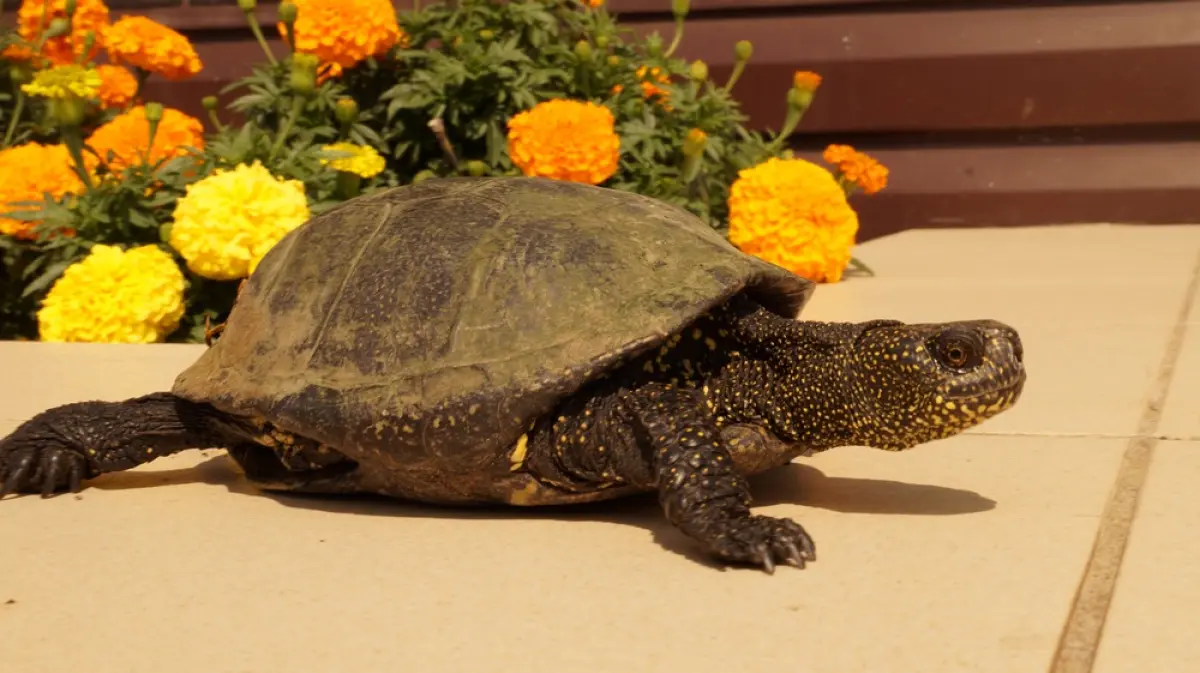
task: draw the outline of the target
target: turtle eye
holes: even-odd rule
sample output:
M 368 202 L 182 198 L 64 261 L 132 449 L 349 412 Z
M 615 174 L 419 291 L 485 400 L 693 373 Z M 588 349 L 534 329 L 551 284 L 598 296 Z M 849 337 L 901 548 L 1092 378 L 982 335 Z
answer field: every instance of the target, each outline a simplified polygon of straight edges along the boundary
M 977 335 L 968 331 L 955 330 L 945 332 L 935 338 L 931 349 L 935 355 L 945 366 L 959 370 L 972 368 L 981 364 L 982 356 L 982 344 Z

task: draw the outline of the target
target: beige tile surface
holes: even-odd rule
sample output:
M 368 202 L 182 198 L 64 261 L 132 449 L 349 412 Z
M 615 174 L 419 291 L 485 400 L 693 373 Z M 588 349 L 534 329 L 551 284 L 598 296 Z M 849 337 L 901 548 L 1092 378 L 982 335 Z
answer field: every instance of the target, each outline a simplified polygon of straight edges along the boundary
M 1167 438 L 1200 440 L 1200 319 L 1188 324 L 1182 347 L 1171 384 L 1168 397 L 1158 429 L 1158 434 Z M 1200 306 L 1193 308 L 1192 318 L 1197 318 L 1200 310 Z
M 248 493 L 225 457 L 192 454 L 98 481 L 81 498 L 7 500 L 1 521 L 0 644 L 8 671 L 58 673 L 86 660 L 89 672 L 358 671 L 418 670 L 627 671 L 882 671 L 902 661 L 925 670 L 1039 671 L 1051 655 L 1122 448 L 1119 441 L 1035 438 L 963 437 L 902 455 L 844 448 L 760 479 L 755 488 L 764 512 L 797 517 L 817 539 L 821 558 L 804 571 L 719 571 L 692 559 L 689 545 L 665 525 L 655 503 L 645 500 L 554 514 L 449 512 L 387 502 L 328 502 Z
M 1198 637 L 1197 608 L 1200 604 L 1200 539 L 1196 535 L 1196 526 L 1200 518 L 1200 442 L 1163 441 L 1158 444 L 1144 490 L 1099 650 L 1094 673 L 1122 673 L 1138 671 L 1186 672 L 1200 669 L 1200 641 Z
M 922 671 L 1024 673 L 1048 670 L 1130 433 L 1136 427 L 1200 251 L 1200 227 L 1092 227 L 1023 230 L 911 232 L 865 245 L 858 253 L 879 275 L 820 288 L 806 318 L 850 321 L 887 316 L 919 322 L 992 316 L 1012 322 L 1024 335 L 1030 379 L 1020 405 L 973 433 L 897 455 L 850 447 L 809 458 L 754 482 L 760 512 L 797 517 L 817 539 L 820 559 L 805 571 L 722 571 L 706 565 L 664 521 L 652 499 L 540 512 L 442 510 L 390 502 L 269 496 L 251 490 L 222 452 L 192 452 L 96 481 L 78 497 L 9 499 L 0 506 L 0 671 L 15 673 L 85 670 L 91 673 L 293 671 L 666 671 Z M 1189 574 L 1196 551 L 1181 542 L 1196 519 L 1197 445 L 1172 444 L 1155 462 L 1102 648 L 1103 671 L 1200 670 L 1200 654 L 1185 632 L 1197 579 Z M 203 346 L 98 346 L 0 343 L 0 434 L 47 406 L 82 399 L 118 399 L 166 388 Z M 1177 376 L 1162 424 L 1186 427 L 1191 385 Z M 1194 338 L 1185 349 L 1180 372 L 1196 366 Z

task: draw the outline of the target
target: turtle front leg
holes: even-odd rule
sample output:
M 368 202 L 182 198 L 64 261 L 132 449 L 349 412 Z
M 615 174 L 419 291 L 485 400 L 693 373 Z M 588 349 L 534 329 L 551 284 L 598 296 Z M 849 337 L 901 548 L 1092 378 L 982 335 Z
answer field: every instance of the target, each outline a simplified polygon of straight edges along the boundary
M 807 532 L 793 520 L 754 515 L 750 511 L 751 498 L 747 482 L 735 469 L 733 460 L 702 402 L 694 392 L 664 384 L 653 384 L 639 390 L 631 400 L 637 420 L 644 432 L 643 442 L 648 442 L 660 501 L 668 519 L 684 533 L 702 543 L 712 555 L 724 561 L 759 565 L 772 573 L 777 562 L 803 568 L 806 561 L 815 560 L 815 546 Z
M 209 406 L 189 402 L 168 393 L 157 393 L 121 402 L 80 402 L 53 408 L 28 420 L 0 442 L 0 498 L 14 492 L 41 492 L 44 498 L 59 490 L 79 491 L 83 481 L 103 473 L 127 470 L 157 458 L 191 448 L 221 447 L 229 437 L 221 428 L 233 426 Z

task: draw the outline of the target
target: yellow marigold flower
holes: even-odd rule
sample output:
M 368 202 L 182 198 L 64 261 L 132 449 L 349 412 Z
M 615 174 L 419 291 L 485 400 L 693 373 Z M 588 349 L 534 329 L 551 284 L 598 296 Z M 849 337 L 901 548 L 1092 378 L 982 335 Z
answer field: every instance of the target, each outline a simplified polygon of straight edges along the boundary
M 27 207 L 14 205 L 21 202 L 42 202 L 45 192 L 56 198 L 82 191 L 83 185 L 72 168 L 70 155 L 64 144 L 46 145 L 31 142 L 0 151 L 0 213 L 20 211 Z M 29 239 L 34 237 L 32 230 L 38 223 L 0 216 L 0 233 L 19 238 Z
M 204 146 L 203 126 L 200 121 L 175 109 L 165 108 L 154 137 L 153 145 L 147 152 L 150 125 L 145 116 L 145 107 L 140 105 L 131 108 L 95 130 L 86 142 L 99 155 L 100 160 L 89 153 L 85 154 L 85 162 L 94 167 L 97 163 L 103 163 L 113 172 L 119 172 L 128 166 L 140 164 L 147 159 L 151 165 L 168 158 L 188 155 L 188 146 L 200 151 Z M 107 159 L 109 151 L 114 155 L 111 161 Z
M 370 178 L 381 172 L 386 166 L 385 160 L 373 147 L 346 142 L 340 142 L 323 146 L 324 150 L 349 154 L 351 156 L 323 159 L 322 163 L 342 172 L 352 173 L 363 178 Z
M 849 262 L 858 227 L 857 214 L 849 205 L 845 194 L 830 172 L 822 167 L 804 160 L 774 158 L 741 172 L 729 191 L 729 237 L 731 242 L 744 251 L 817 282 L 838 282 Z
M 293 0 L 299 12 L 294 27 L 296 52 L 316 55 L 322 63 L 330 63 L 349 68 L 368 58 L 382 54 L 398 45 L 405 46 L 409 39 L 398 24 L 395 8 L 389 0 Z M 280 35 L 285 34 L 284 25 L 278 24 Z
M 61 100 L 73 98 L 88 99 L 96 95 L 101 85 L 101 75 L 94 69 L 72 64 L 53 67 L 35 72 L 32 81 L 21 86 L 23 92 L 30 95 Z
M 54 64 L 63 65 L 74 63 L 77 56 L 84 56 L 84 60 L 92 60 L 104 44 L 105 31 L 109 23 L 109 10 L 102 0 L 77 0 L 75 12 L 71 21 L 71 32 L 66 35 L 47 39 L 41 53 Z M 17 11 L 18 30 L 20 37 L 35 45 L 54 19 L 66 19 L 67 0 L 24 0 Z M 90 53 L 83 55 L 87 41 L 86 36 L 90 32 L 95 35 Z
M 131 103 L 137 91 L 137 80 L 127 68 L 106 64 L 97 66 L 96 70 L 100 77 L 101 83 L 97 94 L 102 108 L 107 109 L 118 109 L 123 108 Z
M 593 184 L 604 182 L 615 173 L 618 165 L 620 141 L 614 130 L 614 116 L 608 108 L 589 102 L 554 99 L 539 104 L 533 108 L 516 115 L 508 121 L 508 152 L 513 162 L 526 175 Z
M 230 170 L 220 170 L 188 187 L 186 193 L 177 203 L 168 241 L 185 259 L 190 270 L 203 277 L 221 280 L 240 279 L 251 274 L 266 253 L 286 235 L 309 219 L 310 213 L 303 185 L 300 181 L 278 179 L 259 163 L 249 165 L 242 164 Z
M 154 343 L 162 340 L 177 328 L 184 313 L 185 280 L 182 272 L 170 254 L 156 245 L 147 245 L 124 251 L 114 245 L 95 245 L 85 258 L 67 268 L 48 293 L 37 315 L 40 337 L 44 341 L 123 343 Z
M 889 172 L 885 166 L 872 157 L 856 150 L 851 146 L 834 144 L 827 147 L 823 154 L 824 161 L 836 166 L 841 176 L 847 181 L 861 188 L 866 194 L 874 194 L 885 188 L 888 180 Z
M 809 92 L 814 92 L 820 85 L 822 81 L 822 77 L 817 73 L 809 71 L 795 71 L 793 79 L 793 87 L 799 90 Z
M 138 16 L 125 16 L 115 23 L 107 30 L 106 45 L 108 56 L 115 64 L 128 65 L 161 75 L 171 80 L 182 80 L 195 76 L 202 68 L 202 64 L 194 48 L 188 39 L 178 32 L 146 17 Z

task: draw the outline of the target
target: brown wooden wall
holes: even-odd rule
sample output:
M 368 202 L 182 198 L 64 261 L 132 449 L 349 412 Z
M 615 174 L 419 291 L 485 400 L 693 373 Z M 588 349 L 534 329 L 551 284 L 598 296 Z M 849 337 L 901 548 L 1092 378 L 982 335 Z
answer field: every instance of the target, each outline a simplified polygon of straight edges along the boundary
M 756 125 L 780 125 L 784 109 L 782 96 L 795 69 L 815 70 L 826 78 L 794 142 L 799 150 L 820 150 L 828 142 L 848 142 L 876 155 L 892 169 L 891 186 L 879 195 L 857 201 L 863 217 L 863 240 L 904 228 L 1110 221 L 1149 223 L 1200 222 L 1200 0 L 1131 2 L 930 0 L 692 0 L 693 13 L 679 55 L 706 60 L 720 81 L 729 73 L 734 41 L 750 38 L 755 44 L 754 60 L 735 91 Z M 198 115 L 200 98 L 243 74 L 261 56 L 232 0 L 111 0 L 111 6 L 149 15 L 188 34 L 196 43 L 206 67 L 197 80 L 181 84 L 154 82 L 149 95 Z M 670 0 L 609 0 L 609 7 L 634 29 L 671 35 Z M 259 8 L 264 24 L 274 23 L 274 5 Z

